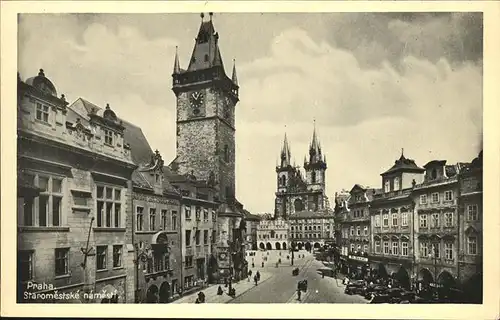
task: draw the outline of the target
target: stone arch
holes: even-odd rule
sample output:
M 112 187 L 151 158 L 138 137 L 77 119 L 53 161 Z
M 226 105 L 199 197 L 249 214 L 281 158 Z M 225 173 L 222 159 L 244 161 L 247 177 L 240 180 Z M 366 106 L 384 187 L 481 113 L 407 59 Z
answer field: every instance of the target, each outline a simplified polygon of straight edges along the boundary
M 388 277 L 388 273 L 386 267 L 385 268 L 384 264 L 380 263 L 379 262 L 377 272 L 380 277 L 382 278 L 386 278 Z
M 406 289 L 410 289 L 410 278 L 408 273 L 406 269 L 405 269 L 402 265 L 396 273 L 395 272 L 394 278 L 398 283 L 400 286 Z
M 281 244 L 278 242 L 276 242 L 275 245 L 276 250 L 281 250 Z
M 255 251 L 255 250 L 259 249 L 257 247 L 257 243 L 255 242 L 253 242 L 251 246 L 251 250 Z
M 443 270 L 439 275 L 437 279 L 437 282 L 445 288 L 451 288 L 456 287 L 456 283 L 455 279 L 449 271 Z
M 310 242 L 306 242 L 304 246 L 305 248 L 305 250 L 310 251 L 312 246 L 311 247 L 311 243 Z
M 263 250 L 266 248 L 265 244 L 262 242 L 259 243 L 259 248 Z
M 305 208 L 304 204 L 302 200 L 303 199 L 297 198 L 294 202 L 294 206 L 295 212 L 299 212 L 304 210 Z
M 298 250 L 302 250 L 303 248 L 303 243 L 302 242 L 298 242 L 297 245 Z
M 157 303 L 158 301 L 158 293 L 159 291 L 157 286 L 153 284 L 148 289 L 146 295 L 146 303 Z
M 168 303 L 170 299 L 170 295 L 171 291 L 170 284 L 166 281 L 161 284 L 159 292 L 159 302 L 162 303 Z
M 419 271 L 417 280 L 422 282 L 426 284 L 429 284 L 434 282 L 434 279 L 431 272 L 426 268 L 423 268 Z
M 283 250 L 287 250 L 287 247 L 286 242 L 283 242 L 282 244 L 282 248 Z
M 266 249 L 268 250 L 272 250 L 272 246 L 271 243 L 267 242 L 266 245 Z
M 319 249 L 321 247 L 320 243 L 316 242 L 315 242 L 313 246 L 315 249 Z

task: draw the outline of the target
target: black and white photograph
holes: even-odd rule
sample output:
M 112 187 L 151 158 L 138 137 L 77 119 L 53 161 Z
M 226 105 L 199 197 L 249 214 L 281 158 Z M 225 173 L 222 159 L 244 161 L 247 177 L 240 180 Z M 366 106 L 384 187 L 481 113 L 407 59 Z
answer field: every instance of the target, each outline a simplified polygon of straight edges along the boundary
M 353 310 L 360 304 L 432 304 L 483 305 L 485 297 L 485 219 L 483 171 L 484 51 L 484 13 L 479 11 L 317 12 L 245 12 L 209 11 L 200 6 L 200 12 L 26 12 L 17 14 L 17 83 L 11 94 L 16 93 L 16 134 L 13 138 L 17 183 L 12 241 L 17 256 L 11 258 L 16 286 L 11 291 L 16 304 L 346 304 Z

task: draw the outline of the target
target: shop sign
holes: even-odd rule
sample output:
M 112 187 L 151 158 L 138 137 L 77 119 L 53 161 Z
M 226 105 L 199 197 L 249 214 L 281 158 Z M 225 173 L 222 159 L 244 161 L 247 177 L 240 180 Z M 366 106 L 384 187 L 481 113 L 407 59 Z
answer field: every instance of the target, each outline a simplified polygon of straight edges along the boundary
M 357 256 L 353 256 L 349 255 L 349 257 L 348 255 L 349 259 L 355 260 L 363 262 L 368 262 L 368 258 L 364 257 Z

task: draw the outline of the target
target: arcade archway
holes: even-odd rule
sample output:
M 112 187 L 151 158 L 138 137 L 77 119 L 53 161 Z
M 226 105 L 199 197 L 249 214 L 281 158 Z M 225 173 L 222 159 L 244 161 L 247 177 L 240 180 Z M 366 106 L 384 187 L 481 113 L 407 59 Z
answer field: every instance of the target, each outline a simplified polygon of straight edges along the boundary
M 275 245 L 276 250 L 281 250 L 281 244 L 278 242 L 276 242 Z
M 262 241 L 259 245 L 259 248 L 263 250 L 265 249 L 265 245 Z
M 379 263 L 377 271 L 378 276 L 381 278 L 388 278 L 388 274 L 386 269 L 384 265 L 381 263 Z
M 303 243 L 301 242 L 300 241 L 297 245 L 298 250 L 302 250 L 303 248 Z
M 422 284 L 431 285 L 429 284 L 435 282 L 431 273 L 427 268 L 424 268 L 420 270 L 418 274 L 417 281 L 424 283 Z
M 282 247 L 283 250 L 286 250 L 287 248 L 286 242 L 283 242 Z
M 159 292 L 159 302 L 162 303 L 168 303 L 170 298 L 170 293 L 171 291 L 169 283 L 165 281 L 161 284 Z
M 312 246 L 310 242 L 306 242 L 304 246 L 305 248 L 305 250 L 310 251 L 311 251 L 311 248 Z
M 266 243 L 266 249 L 268 250 L 272 250 L 272 246 L 271 243 L 267 242 L 269 243 Z
M 406 289 L 410 289 L 410 278 L 408 273 L 404 267 L 400 267 L 397 273 L 395 273 L 394 278 L 400 286 Z
M 314 243 L 314 248 L 317 249 L 321 248 L 321 245 L 317 242 Z
M 152 285 L 148 288 L 146 296 L 146 303 L 157 303 L 158 301 L 158 288 L 156 285 Z

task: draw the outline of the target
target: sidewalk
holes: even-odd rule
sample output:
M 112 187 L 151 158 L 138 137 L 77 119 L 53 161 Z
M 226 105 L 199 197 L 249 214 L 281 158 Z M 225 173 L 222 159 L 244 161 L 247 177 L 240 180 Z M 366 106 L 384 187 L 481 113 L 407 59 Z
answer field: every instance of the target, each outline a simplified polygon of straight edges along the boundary
M 217 290 L 219 285 L 211 285 L 211 286 L 203 290 L 198 291 L 174 301 L 171 303 L 195 303 L 199 292 L 204 292 L 205 296 L 205 303 L 226 303 L 234 299 L 227 294 L 228 290 L 223 284 L 221 287 L 225 293 L 222 295 L 217 295 Z M 252 278 L 249 283 L 246 279 L 244 279 L 232 285 L 236 292 L 236 297 L 241 295 L 255 287 L 257 287 L 265 281 L 271 278 L 273 274 L 266 272 L 261 272 L 261 279 L 258 286 L 256 286 L 252 280 Z

